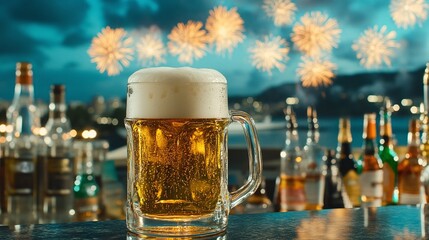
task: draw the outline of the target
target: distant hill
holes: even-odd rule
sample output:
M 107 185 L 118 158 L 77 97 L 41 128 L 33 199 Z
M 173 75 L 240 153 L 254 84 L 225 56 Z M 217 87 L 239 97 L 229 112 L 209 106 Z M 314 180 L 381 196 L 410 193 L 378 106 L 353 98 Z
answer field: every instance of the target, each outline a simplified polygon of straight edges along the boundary
M 346 115 L 355 116 L 368 112 L 378 112 L 379 105 L 367 102 L 367 95 L 376 95 L 387 96 L 391 99 L 393 104 L 400 103 L 402 99 L 407 98 L 412 99 L 415 105 L 419 105 L 423 100 L 423 92 L 422 79 L 424 74 L 425 66 L 412 71 L 405 72 L 387 72 L 365 73 L 350 75 L 341 75 L 333 79 L 333 83 L 330 87 L 312 88 L 303 88 L 300 84 L 294 83 L 287 83 L 269 88 L 252 98 L 275 107 L 271 107 L 271 113 L 274 115 L 283 115 L 281 110 L 285 104 L 285 99 L 289 97 L 299 97 L 300 103 L 296 107 L 297 111 L 304 111 L 307 105 L 313 105 L 317 108 L 319 115 L 334 116 Z M 240 102 L 243 97 L 238 96 L 230 98 L 230 102 Z M 403 109 L 396 114 L 410 114 L 409 109 Z

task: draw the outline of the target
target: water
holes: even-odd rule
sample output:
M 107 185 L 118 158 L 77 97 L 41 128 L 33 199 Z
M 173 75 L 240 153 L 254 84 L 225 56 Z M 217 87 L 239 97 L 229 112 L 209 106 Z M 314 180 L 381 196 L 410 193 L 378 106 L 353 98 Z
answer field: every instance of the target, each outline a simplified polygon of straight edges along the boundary
M 319 118 L 319 124 L 320 138 L 319 142 L 322 146 L 333 149 L 337 148 L 338 140 L 338 130 L 339 118 Z M 283 148 L 285 141 L 285 128 L 279 129 L 258 131 L 261 148 Z M 396 117 L 392 116 L 392 127 L 395 141 L 397 146 L 407 146 L 408 121 L 411 119 L 407 117 Z M 358 148 L 362 147 L 363 117 L 359 118 L 351 118 L 351 131 L 353 139 L 352 146 L 354 148 Z M 229 133 L 228 139 L 228 143 L 231 148 L 244 148 L 246 147 L 244 135 L 241 132 Z M 307 133 L 307 120 L 303 118 L 304 119 L 298 119 L 300 144 L 304 147 Z M 285 120 L 280 119 L 279 119 L 273 121 L 283 121 Z M 377 131 L 379 131 L 378 122 L 377 124 Z

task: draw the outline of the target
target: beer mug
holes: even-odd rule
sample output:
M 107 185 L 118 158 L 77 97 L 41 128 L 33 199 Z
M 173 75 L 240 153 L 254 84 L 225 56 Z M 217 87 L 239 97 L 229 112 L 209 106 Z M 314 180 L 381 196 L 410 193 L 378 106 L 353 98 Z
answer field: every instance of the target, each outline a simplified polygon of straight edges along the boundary
M 227 92 L 227 81 L 223 75 L 213 69 L 176 68 L 160 67 L 142 69 L 131 75 L 128 80 L 127 104 L 125 124 L 127 132 L 127 151 L 128 155 L 126 221 L 129 231 L 146 236 L 207 236 L 224 232 L 226 228 L 230 209 L 242 202 L 256 190 L 261 180 L 262 165 L 260 147 L 254 122 L 248 114 L 240 111 L 228 111 Z M 243 128 L 249 153 L 249 177 L 246 183 L 236 191 L 228 193 L 227 126 L 234 121 L 240 123 Z

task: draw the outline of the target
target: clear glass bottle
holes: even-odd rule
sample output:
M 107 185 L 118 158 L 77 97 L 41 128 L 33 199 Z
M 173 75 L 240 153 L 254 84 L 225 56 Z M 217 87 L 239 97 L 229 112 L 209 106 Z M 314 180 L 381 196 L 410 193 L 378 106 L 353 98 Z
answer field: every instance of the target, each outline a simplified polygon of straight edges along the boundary
M 73 208 L 73 173 L 72 138 L 70 134 L 71 129 L 70 122 L 66 115 L 65 92 L 65 85 L 53 85 L 51 88 L 49 110 L 49 117 L 45 127 L 47 134 L 43 137 L 44 143 L 43 145 L 42 156 L 38 158 L 41 160 L 41 167 L 40 172 L 42 174 L 41 198 L 43 218 L 43 222 L 67 222 L 71 221 L 71 217 L 70 212 Z
M 403 160 L 399 164 L 398 168 L 399 178 L 399 204 L 419 204 L 421 200 L 420 195 L 421 184 L 420 181 L 421 173 L 426 163 L 421 157 L 419 148 L 420 144 L 420 140 L 419 125 L 417 119 L 411 119 L 409 124 L 408 141 L 408 149 L 406 154 Z
M 389 98 L 385 97 L 383 106 L 380 111 L 380 136 L 379 155 L 383 163 L 383 205 L 390 205 L 398 203 L 398 163 L 399 159 L 394 149 L 392 138 L 391 111 L 391 103 Z
M 362 171 L 360 176 L 361 194 L 361 207 L 378 207 L 382 205 L 383 189 L 383 165 L 382 161 L 379 156 L 377 151 L 376 138 L 376 113 L 364 114 L 363 146 Z
M 266 192 L 266 184 L 265 179 L 262 179 L 261 183 L 255 193 L 248 198 L 245 205 L 244 209 L 244 213 L 264 213 L 273 212 L 274 210 L 273 205 Z
M 37 205 L 37 197 L 36 193 L 38 178 L 35 169 L 37 165 L 37 148 L 39 143 L 40 119 L 35 105 L 33 104 L 34 100 L 33 78 L 32 65 L 26 62 L 18 62 L 16 66 L 16 81 L 14 99 L 7 111 L 7 120 L 12 129 L 7 137 L 7 142 L 5 150 L 5 173 L 6 183 L 5 190 L 7 210 L 9 220 L 9 224 L 31 224 L 36 223 L 37 219 L 36 211 Z
M 280 155 L 281 159 L 280 171 L 280 175 L 276 180 L 276 184 L 274 198 L 276 211 L 284 212 L 291 211 L 304 210 L 306 205 L 305 188 L 305 171 L 302 165 L 302 152 L 299 143 L 299 139 L 297 130 L 298 126 L 295 115 L 291 106 L 288 106 L 285 111 L 285 117 L 287 126 L 285 146 Z
M 350 119 L 348 118 L 340 118 L 339 123 L 338 145 L 337 150 L 337 154 L 336 158 L 338 159 L 339 170 L 341 175 L 344 188 L 351 203 L 355 207 L 360 206 L 360 190 L 359 175 L 357 171 L 356 164 L 354 157 L 352 153 L 352 139 Z
M 309 106 L 307 109 L 308 128 L 306 144 L 303 149 L 303 162 L 305 167 L 306 175 L 305 184 L 306 202 L 306 210 L 320 210 L 323 208 L 324 190 L 325 185 L 326 165 L 324 159 L 325 151 L 323 147 L 319 145 L 319 128 L 317 115 L 316 111 L 313 107 Z
M 424 110 L 421 116 L 421 122 L 422 134 L 420 148 L 420 152 L 422 157 L 425 162 L 429 163 L 429 117 L 428 113 L 429 103 L 429 61 L 426 65 L 425 72 L 423 78 L 423 84 L 424 106 Z M 427 165 L 422 172 L 421 181 L 423 188 L 421 191 L 422 193 L 422 203 L 427 203 L 429 200 L 429 166 Z
M 78 168 L 78 173 L 74 182 L 74 203 L 75 219 L 78 221 L 94 221 L 98 220 L 99 208 L 99 187 L 96 181 L 94 174 L 94 162 L 92 153 L 93 149 L 92 142 L 84 141 L 76 141 L 74 145 L 77 150 L 79 161 Z

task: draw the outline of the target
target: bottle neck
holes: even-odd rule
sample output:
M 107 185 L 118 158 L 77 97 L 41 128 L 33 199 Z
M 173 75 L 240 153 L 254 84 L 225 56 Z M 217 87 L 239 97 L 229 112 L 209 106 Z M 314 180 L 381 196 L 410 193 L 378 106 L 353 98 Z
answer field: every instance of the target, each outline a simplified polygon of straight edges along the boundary
M 286 132 L 286 142 L 285 140 L 286 147 L 292 148 L 295 147 L 299 146 L 299 138 L 298 133 L 296 129 L 288 129 Z
M 49 119 L 62 119 L 66 118 L 66 111 L 67 107 L 65 103 L 63 102 L 51 102 L 49 105 Z
M 24 84 L 16 83 L 15 88 L 15 90 L 13 104 L 17 104 L 19 102 L 27 104 L 33 104 L 34 98 L 34 88 L 32 84 Z
M 377 150 L 376 144 L 376 140 L 371 138 L 367 138 L 365 139 L 364 140 L 364 147 L 363 145 L 364 150 L 364 154 L 367 155 L 376 155 L 378 151 Z
M 411 132 L 408 132 L 407 140 L 408 146 L 414 146 L 419 147 L 421 142 L 420 141 L 420 133 L 418 131 L 414 132 L 410 131 Z
M 428 111 L 429 105 L 429 63 L 428 63 L 426 68 L 425 71 L 423 78 L 423 84 L 424 102 L 424 111 L 426 114 L 429 113 L 429 109 Z
M 393 148 L 392 135 L 392 130 L 390 112 L 385 111 L 387 112 L 385 112 L 381 114 L 380 123 L 380 145 L 385 146 L 383 147 Z
M 338 151 L 340 155 L 340 159 L 339 160 L 343 159 L 347 157 L 351 154 L 352 154 L 352 147 L 350 142 L 346 141 L 344 142 L 340 142 L 339 144 Z
M 307 145 L 312 144 L 317 144 L 319 140 L 319 135 L 320 135 L 318 130 L 316 129 L 310 129 L 307 133 L 307 142 L 306 140 Z

